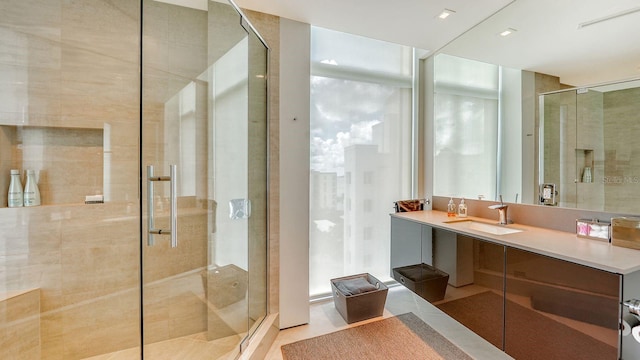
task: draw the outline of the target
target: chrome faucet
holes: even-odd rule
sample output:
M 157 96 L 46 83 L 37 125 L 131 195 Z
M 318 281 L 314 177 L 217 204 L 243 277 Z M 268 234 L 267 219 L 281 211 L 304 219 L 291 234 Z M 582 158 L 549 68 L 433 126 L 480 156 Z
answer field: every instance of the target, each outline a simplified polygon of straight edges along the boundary
M 500 195 L 500 204 L 489 206 L 490 209 L 497 209 L 499 213 L 499 224 L 504 225 L 508 224 L 508 217 L 507 215 L 508 205 L 504 204 L 502 199 L 502 195 Z

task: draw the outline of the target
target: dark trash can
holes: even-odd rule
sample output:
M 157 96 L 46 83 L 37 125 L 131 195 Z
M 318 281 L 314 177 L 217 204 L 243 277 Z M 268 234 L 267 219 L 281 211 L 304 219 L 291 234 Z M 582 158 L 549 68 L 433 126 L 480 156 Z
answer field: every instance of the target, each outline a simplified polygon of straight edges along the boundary
M 394 279 L 423 298 L 430 302 L 440 301 L 444 298 L 449 277 L 448 274 L 427 264 L 419 264 L 393 268 L 393 275 Z

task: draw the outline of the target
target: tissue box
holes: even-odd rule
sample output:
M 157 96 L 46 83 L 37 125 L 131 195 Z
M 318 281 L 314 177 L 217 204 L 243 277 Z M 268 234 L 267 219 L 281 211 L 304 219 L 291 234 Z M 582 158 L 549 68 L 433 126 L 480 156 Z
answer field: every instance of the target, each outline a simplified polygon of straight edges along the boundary
M 581 237 L 603 241 L 610 242 L 611 238 L 611 225 L 609 222 L 601 221 L 596 219 L 592 220 L 588 219 L 577 219 L 576 222 L 576 236 Z
M 386 285 L 368 273 L 361 274 L 333 279 L 330 280 L 331 282 L 334 304 L 337 310 L 343 318 L 349 324 L 356 322 L 383 315 L 388 289 Z M 377 289 L 353 295 L 349 295 L 340 290 L 338 285 L 342 281 L 355 279 L 358 278 L 364 278 Z
M 612 218 L 611 224 L 612 232 L 612 239 L 611 243 L 616 246 L 631 248 L 636 249 L 640 249 L 640 218 L 628 217 L 621 217 L 617 218 Z

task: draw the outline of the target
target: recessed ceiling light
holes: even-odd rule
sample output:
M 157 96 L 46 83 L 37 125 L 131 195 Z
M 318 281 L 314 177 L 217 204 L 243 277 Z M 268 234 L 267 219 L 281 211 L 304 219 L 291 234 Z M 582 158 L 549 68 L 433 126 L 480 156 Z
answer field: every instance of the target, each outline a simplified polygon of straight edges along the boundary
M 444 9 L 437 17 L 441 19 L 445 19 L 451 15 L 455 13 L 455 11 L 453 10 L 448 9 Z
M 501 36 L 505 37 L 512 34 L 518 30 L 512 28 L 508 28 L 498 34 Z

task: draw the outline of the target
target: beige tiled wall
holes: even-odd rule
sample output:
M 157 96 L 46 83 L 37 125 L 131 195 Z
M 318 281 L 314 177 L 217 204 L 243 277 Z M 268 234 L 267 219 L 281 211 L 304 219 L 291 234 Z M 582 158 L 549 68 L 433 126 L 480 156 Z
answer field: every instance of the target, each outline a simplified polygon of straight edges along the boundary
M 4 189 L 8 175 L 6 149 L 11 148 L 11 168 L 34 168 L 40 171 L 40 184 L 43 206 L 14 209 L 0 207 L 0 267 L 7 270 L 0 273 L 0 293 L 38 288 L 40 313 L 39 350 L 42 359 L 74 359 L 139 345 L 139 226 L 138 215 L 139 63 L 139 3 L 129 0 L 72 2 L 59 0 L 9 1 L 0 2 L 0 46 L 4 50 L 0 62 L 0 93 L 3 99 L 0 109 L 1 184 Z M 110 195 L 108 203 L 96 205 L 84 205 L 84 196 L 103 192 Z M 105 166 L 105 128 L 110 131 L 109 166 Z M 2 322 L 13 313 L 5 308 L 0 316 Z
M 640 123 L 637 118 L 640 113 L 640 88 L 604 93 L 604 152 L 604 175 L 609 177 L 614 183 L 605 186 L 605 210 L 636 214 L 640 213 L 640 141 Z
M 40 338 L 40 291 L 37 289 L 20 292 L 9 293 L 0 298 L 0 312 L 6 315 L 2 324 L 0 324 L 0 358 L 5 359 L 41 359 Z

